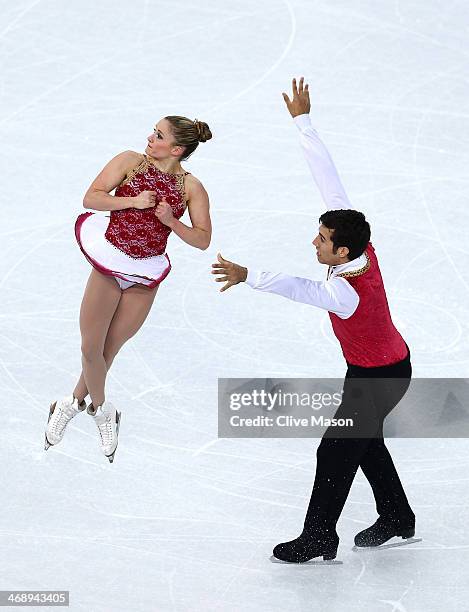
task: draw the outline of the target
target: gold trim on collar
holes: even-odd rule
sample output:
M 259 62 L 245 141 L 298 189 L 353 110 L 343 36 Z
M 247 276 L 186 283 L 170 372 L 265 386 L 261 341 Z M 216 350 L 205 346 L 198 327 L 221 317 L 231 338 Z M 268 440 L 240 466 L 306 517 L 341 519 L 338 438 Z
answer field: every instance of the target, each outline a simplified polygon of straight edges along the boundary
M 185 191 L 185 176 L 190 172 L 184 172 L 184 174 L 178 173 L 166 173 L 160 170 L 155 164 L 148 160 L 148 156 L 144 155 L 140 161 L 129 173 L 120 184 L 118 187 L 124 186 L 132 180 L 136 174 L 143 173 L 149 168 L 152 167 L 163 174 L 168 174 L 175 177 L 175 183 L 183 198 L 185 209 L 188 204 L 187 195 Z
M 136 174 L 143 170 L 143 167 L 148 165 L 148 163 L 143 155 L 142 158 L 134 168 L 130 170 L 126 177 L 124 179 L 120 184 L 119 187 L 124 185 L 130 182 Z
M 363 274 L 369 270 L 371 264 L 370 259 L 366 251 L 364 253 L 366 258 L 366 262 L 364 266 L 361 268 L 355 271 L 345 272 L 337 274 L 336 276 L 341 277 L 354 277 L 359 276 Z

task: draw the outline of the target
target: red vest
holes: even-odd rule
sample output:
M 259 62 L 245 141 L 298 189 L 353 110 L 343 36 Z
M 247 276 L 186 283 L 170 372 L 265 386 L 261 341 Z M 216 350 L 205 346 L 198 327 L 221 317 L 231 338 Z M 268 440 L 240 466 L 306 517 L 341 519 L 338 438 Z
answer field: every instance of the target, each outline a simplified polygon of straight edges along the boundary
M 343 354 L 348 363 L 363 367 L 374 367 L 391 365 L 405 358 L 407 354 L 407 347 L 402 337 L 395 327 L 392 321 L 382 278 L 373 246 L 370 241 L 365 251 L 367 262 L 365 266 L 359 270 L 350 272 L 344 272 L 338 275 L 350 283 L 359 296 L 359 304 L 353 315 L 347 319 L 342 319 L 333 313 L 329 312 L 334 333 L 341 345 Z

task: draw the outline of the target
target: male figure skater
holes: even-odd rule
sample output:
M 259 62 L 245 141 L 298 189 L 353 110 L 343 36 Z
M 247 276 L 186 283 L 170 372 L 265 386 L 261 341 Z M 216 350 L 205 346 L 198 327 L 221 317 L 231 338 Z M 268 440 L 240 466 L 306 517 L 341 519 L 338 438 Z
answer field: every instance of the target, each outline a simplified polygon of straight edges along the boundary
M 292 100 L 283 92 L 287 107 L 300 133 L 301 144 L 309 167 L 328 210 L 320 216 L 319 233 L 311 243 L 315 246 L 318 261 L 329 266 L 326 281 L 317 281 L 276 273 L 249 270 L 218 255 L 218 262 L 212 265 L 217 282 L 226 282 L 221 291 L 243 281 L 254 289 L 279 294 L 292 300 L 313 305 L 328 311 L 335 335 L 340 343 L 347 365 L 342 401 L 334 417 L 339 418 L 352 418 L 359 436 L 339 435 L 337 427 L 328 427 L 317 450 L 316 475 L 302 533 L 294 540 L 276 545 L 273 552 L 275 557 L 284 561 L 302 563 L 321 555 L 324 560 L 335 558 L 339 541 L 336 526 L 357 470 L 361 467 L 372 488 L 379 517 L 373 525 L 355 536 L 356 546 L 379 546 L 394 536 L 409 538 L 415 534 L 415 516 L 410 507 L 393 462 L 383 440 L 383 420 L 405 394 L 411 379 L 410 351 L 392 322 L 382 278 L 373 246 L 370 241 L 370 227 L 362 213 L 352 209 L 329 153 L 309 121 L 310 103 L 308 87 L 302 76 L 298 86 L 295 78 L 292 83 Z

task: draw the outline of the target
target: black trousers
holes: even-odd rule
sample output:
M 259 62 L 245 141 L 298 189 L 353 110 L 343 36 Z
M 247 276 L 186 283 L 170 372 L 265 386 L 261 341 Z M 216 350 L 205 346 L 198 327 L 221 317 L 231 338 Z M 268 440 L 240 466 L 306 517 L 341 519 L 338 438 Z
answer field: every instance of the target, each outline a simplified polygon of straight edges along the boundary
M 412 371 L 409 351 L 407 357 L 401 361 L 390 366 L 365 368 L 348 364 L 341 403 L 334 418 L 353 418 L 355 428 L 351 434 L 349 429 L 332 426 L 327 429 L 317 450 L 316 476 L 305 520 L 305 532 L 311 532 L 320 529 L 334 531 L 359 466 L 371 485 L 376 503 L 378 515 L 406 524 L 415 518 L 409 504 L 390 454 L 383 441 L 383 420 L 405 395 L 410 383 Z M 361 437 L 355 437 L 358 430 Z

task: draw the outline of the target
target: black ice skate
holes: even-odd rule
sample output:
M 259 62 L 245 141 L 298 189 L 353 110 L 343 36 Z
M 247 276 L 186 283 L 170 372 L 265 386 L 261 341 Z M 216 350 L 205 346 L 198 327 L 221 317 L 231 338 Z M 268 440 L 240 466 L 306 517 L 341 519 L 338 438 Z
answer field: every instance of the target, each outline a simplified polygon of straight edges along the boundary
M 375 547 L 383 544 L 393 537 L 401 537 L 404 539 L 412 538 L 415 533 L 415 519 L 409 521 L 405 524 L 396 522 L 397 521 L 387 518 L 379 517 L 377 521 L 370 527 L 358 533 L 355 537 L 354 541 L 356 546 L 361 547 Z
M 337 534 L 316 534 L 303 532 L 299 537 L 291 541 L 279 544 L 273 549 L 273 556 L 281 561 L 295 563 L 304 563 L 316 557 L 322 556 L 324 561 L 335 559 L 337 552 L 339 541 Z

